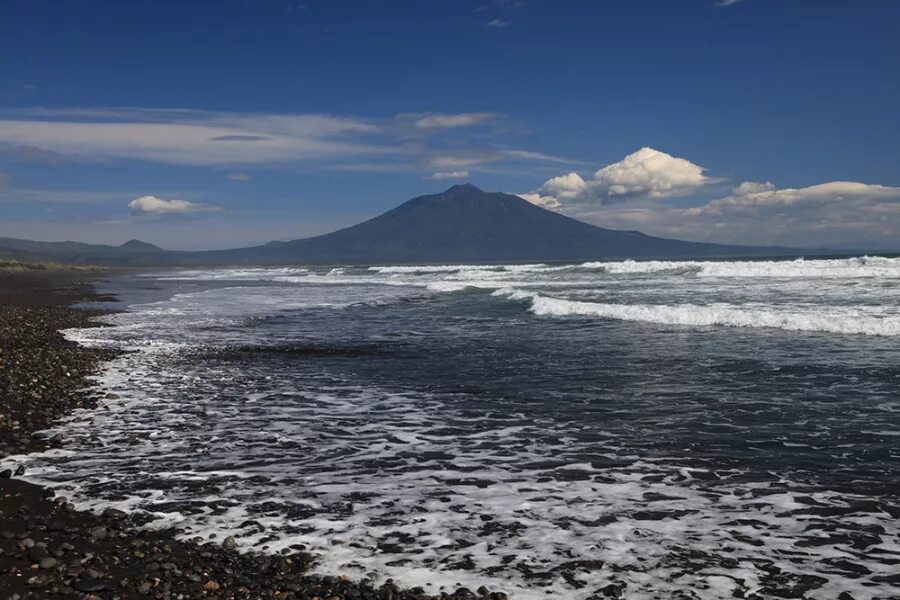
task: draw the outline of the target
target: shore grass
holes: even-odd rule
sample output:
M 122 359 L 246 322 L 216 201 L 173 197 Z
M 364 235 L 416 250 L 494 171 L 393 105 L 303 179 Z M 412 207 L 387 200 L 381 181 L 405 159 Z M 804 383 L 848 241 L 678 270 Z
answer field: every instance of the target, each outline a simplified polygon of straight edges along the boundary
M 105 267 L 89 265 L 84 266 L 80 265 L 69 265 L 62 263 L 47 261 L 34 262 L 28 261 L 23 261 L 12 259 L 0 258 L 0 272 L 15 272 L 50 271 L 54 272 L 63 271 L 98 272 L 106 270 Z

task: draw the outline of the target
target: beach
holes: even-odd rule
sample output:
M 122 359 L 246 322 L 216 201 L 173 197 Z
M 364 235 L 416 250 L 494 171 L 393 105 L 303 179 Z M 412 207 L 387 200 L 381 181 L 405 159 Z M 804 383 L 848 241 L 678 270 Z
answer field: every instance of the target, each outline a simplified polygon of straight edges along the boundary
M 728 598 L 888 599 L 898 590 L 897 404 L 898 258 L 861 257 L 845 259 L 776 261 L 680 261 L 189 269 L 11 276 L 3 280 L 2 325 L 4 454 L 1 592 L 27 597 L 173 597 L 467 599 Z

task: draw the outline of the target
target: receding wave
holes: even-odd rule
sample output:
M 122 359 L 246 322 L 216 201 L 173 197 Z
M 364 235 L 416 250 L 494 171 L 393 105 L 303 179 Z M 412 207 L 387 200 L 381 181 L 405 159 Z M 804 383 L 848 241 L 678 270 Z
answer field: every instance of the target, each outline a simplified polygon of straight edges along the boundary
M 698 327 L 707 326 L 720 326 L 780 329 L 784 330 L 884 336 L 900 336 L 900 316 L 886 315 L 862 314 L 857 310 L 840 311 L 836 310 L 817 310 L 801 311 L 794 307 L 783 310 L 766 309 L 720 303 L 705 305 L 688 304 L 666 305 L 601 303 L 561 299 L 505 287 L 492 293 L 496 296 L 504 296 L 514 300 L 527 300 L 531 302 L 530 311 L 539 316 L 585 316 L 627 321 Z
M 263 354 L 307 357 L 328 356 L 337 356 L 356 357 L 384 353 L 387 349 L 385 344 L 326 345 L 320 344 L 288 344 L 272 345 L 256 344 L 252 345 L 210 347 L 209 352 L 220 355 L 225 354 Z

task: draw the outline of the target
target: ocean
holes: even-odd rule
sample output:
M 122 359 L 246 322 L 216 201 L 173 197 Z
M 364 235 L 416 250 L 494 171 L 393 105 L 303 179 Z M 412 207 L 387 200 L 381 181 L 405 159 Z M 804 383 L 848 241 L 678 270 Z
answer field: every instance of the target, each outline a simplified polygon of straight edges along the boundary
M 117 507 L 134 512 L 147 527 L 177 526 L 185 536 L 220 541 L 232 535 L 242 548 L 272 552 L 303 547 L 319 557 L 316 571 L 422 586 L 430 592 L 483 585 L 522 600 L 562 597 L 583 600 L 618 589 L 628 598 L 800 597 L 830 599 L 900 598 L 900 258 L 864 257 L 832 260 L 598 262 L 571 264 L 257 268 L 157 271 L 112 277 L 105 290 L 119 295 L 124 311 L 100 318 L 110 326 L 65 332 L 83 344 L 127 350 L 96 379 L 103 400 L 97 409 L 78 411 L 49 432 L 66 440 L 62 448 L 22 458 L 30 480 L 53 487 L 83 508 Z

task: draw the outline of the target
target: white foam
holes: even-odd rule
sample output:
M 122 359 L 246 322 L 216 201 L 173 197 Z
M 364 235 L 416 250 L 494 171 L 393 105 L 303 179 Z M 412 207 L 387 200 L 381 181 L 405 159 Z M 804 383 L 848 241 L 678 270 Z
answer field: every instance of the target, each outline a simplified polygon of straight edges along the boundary
M 815 490 L 782 479 L 774 489 L 766 482 L 746 481 L 740 471 L 716 470 L 722 480 L 709 484 L 688 475 L 697 469 L 636 459 L 624 460 L 614 432 L 593 431 L 594 442 L 572 440 L 559 446 L 556 466 L 535 466 L 547 458 L 545 441 L 564 438 L 573 424 L 555 420 L 525 420 L 513 425 L 459 413 L 450 399 L 364 388 L 317 385 L 298 392 L 296 382 L 241 398 L 241 375 L 210 367 L 191 373 L 193 386 L 186 390 L 172 386 L 185 378 L 181 367 L 127 355 L 115 360 L 101 378 L 101 385 L 123 397 L 93 412 L 79 411 L 57 430 L 74 450 L 7 459 L 28 464 L 29 479 L 59 487 L 79 508 L 142 510 L 155 518 L 148 527 L 178 527 L 185 538 L 235 536 L 242 548 L 259 548 L 264 542 L 272 553 L 302 543 L 318 556 L 318 573 L 393 579 L 404 587 L 420 585 L 431 593 L 461 585 L 505 590 L 515 600 L 546 599 L 547 590 L 573 600 L 586 600 L 607 584 L 626 584 L 627 598 L 671 597 L 688 588 L 699 598 L 728 599 L 736 589 L 761 595 L 762 565 L 772 563 L 784 572 L 822 577 L 827 581 L 808 598 L 832 598 L 847 590 L 856 598 L 891 597 L 892 585 L 874 578 L 892 575 L 894 566 L 879 553 L 897 551 L 895 520 L 877 510 L 844 515 L 840 521 L 803 512 L 810 506 L 845 507 L 866 497 Z M 838 542 L 796 550 L 798 539 L 815 539 L 819 531 L 856 525 L 887 530 L 865 556 Z M 571 571 L 577 585 L 559 575 L 529 580 L 519 568 L 547 573 L 572 560 L 604 561 L 603 569 Z M 827 560 L 863 563 L 872 575 L 861 579 L 833 570 Z M 622 465 L 609 468 L 564 458 L 599 450 Z M 482 486 L 454 483 L 466 479 L 485 482 Z M 204 393 L 205 381 L 224 382 Z M 265 408 L 255 409 L 246 400 L 260 401 Z M 396 542 L 398 549 L 383 549 L 384 542 Z M 727 547 L 731 565 L 720 562 Z M 468 570 L 454 568 L 460 562 L 470 563 Z M 449 458 L 426 459 L 433 452 Z M 580 478 L 559 477 L 572 471 Z M 650 494 L 667 500 L 647 501 Z M 689 547 L 690 558 L 678 558 Z
M 859 257 L 844 259 L 812 259 L 753 261 L 637 261 L 593 262 L 583 263 L 580 267 L 604 270 L 612 274 L 693 273 L 700 277 L 744 277 L 748 278 L 763 277 L 788 278 L 900 278 L 900 258 L 868 257 Z
M 697 468 L 673 458 L 648 460 L 624 444 L 621 430 L 592 422 L 589 443 L 571 433 L 580 425 L 559 416 L 536 418 L 513 410 L 499 416 L 457 407 L 458 397 L 335 384 L 331 374 L 271 370 L 262 378 L 228 364 L 191 362 L 184 350 L 201 345 L 260 342 L 242 320 L 305 310 L 314 319 L 357 307 L 469 290 L 463 298 L 483 295 L 486 314 L 492 314 L 486 292 L 525 303 L 538 316 L 577 316 L 695 327 L 773 328 L 834 334 L 900 335 L 894 258 L 853 261 L 592 263 L 573 265 L 477 265 L 316 269 L 241 269 L 180 272 L 174 276 L 212 282 L 213 289 L 189 292 L 102 318 L 113 327 L 65 332 L 81 343 L 136 349 L 108 364 L 98 383 L 121 397 L 94 411 L 77 411 L 52 431 L 65 437 L 68 450 L 6 459 L 27 464 L 29 479 L 57 487 L 81 507 L 144 510 L 156 518 L 150 526 L 177 526 L 184 536 L 236 536 L 243 548 L 259 548 L 264 537 L 271 552 L 301 542 L 319 557 L 320 573 L 393 578 L 403 586 L 421 585 L 434 594 L 440 586 L 503 589 L 515 600 L 546 599 L 548 589 L 571 600 L 584 600 L 609 583 L 625 583 L 627 598 L 672 597 L 684 589 L 709 600 L 730 597 L 738 584 L 745 595 L 761 592 L 766 560 L 786 573 L 814 574 L 827 580 L 809 598 L 834 598 L 845 590 L 857 598 L 892 597 L 896 588 L 876 578 L 893 574 L 888 552 L 899 552 L 896 521 L 885 512 L 861 509 L 838 519 L 807 514 L 801 495 L 824 507 L 867 506 L 868 497 L 810 488 L 780 474 L 778 482 L 750 481 L 739 470 Z M 882 527 L 886 533 L 864 553 L 837 542 L 812 546 L 797 554 L 797 542 L 829 527 Z M 541 581 L 525 577 L 522 570 L 551 571 L 567 561 L 585 559 L 606 561 L 602 569 L 574 572 L 575 584 L 556 574 Z M 886 396 L 876 408 L 884 418 L 867 420 L 865 434 L 894 440 L 896 403 Z M 872 573 L 862 578 L 834 571 L 827 560 L 863 563 Z M 615 467 L 595 467 L 585 455 L 615 462 Z M 743 423 L 722 424 L 752 440 Z M 725 547 L 735 562 L 719 564 Z M 805 446 L 792 438 L 783 450 Z M 453 567 L 459 561 L 472 565 L 469 571 Z M 399 540 L 397 551 L 382 546 Z M 686 547 L 698 554 L 681 558 Z M 251 519 L 260 527 L 240 526 Z
M 504 288 L 493 292 L 494 296 L 505 296 L 514 300 L 530 300 L 532 313 L 542 316 L 587 316 L 618 320 L 687 326 L 712 326 L 717 325 L 734 327 L 770 328 L 794 331 L 825 332 L 845 334 L 860 334 L 878 336 L 900 336 L 900 316 L 870 315 L 859 309 L 840 310 L 819 308 L 802 311 L 796 309 L 773 310 L 717 303 L 707 305 L 685 304 L 663 305 L 617 304 L 577 301 L 555 298 L 511 288 Z
M 295 267 L 273 268 L 259 267 L 257 268 L 225 268 L 192 270 L 186 269 L 160 274 L 144 274 L 143 277 L 152 277 L 159 280 L 182 281 L 228 281 L 233 280 L 256 281 L 263 281 L 270 280 L 274 277 L 281 275 L 285 276 L 306 273 L 309 269 L 301 267 Z

